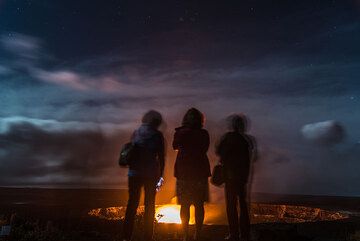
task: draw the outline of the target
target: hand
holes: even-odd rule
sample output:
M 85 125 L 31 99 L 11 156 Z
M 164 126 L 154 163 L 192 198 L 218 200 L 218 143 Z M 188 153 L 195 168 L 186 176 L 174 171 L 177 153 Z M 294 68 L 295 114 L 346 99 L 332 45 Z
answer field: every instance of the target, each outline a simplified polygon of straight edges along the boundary
M 162 186 L 164 182 L 164 178 L 162 177 L 160 177 L 158 182 L 156 186 L 156 190 L 157 192 L 161 190 L 160 189 Z

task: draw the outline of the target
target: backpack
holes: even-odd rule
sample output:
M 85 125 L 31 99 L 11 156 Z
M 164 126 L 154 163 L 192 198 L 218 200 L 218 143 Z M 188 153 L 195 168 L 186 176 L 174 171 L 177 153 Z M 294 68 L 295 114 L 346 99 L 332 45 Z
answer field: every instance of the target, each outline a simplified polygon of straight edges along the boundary
M 120 155 L 118 161 L 119 166 L 123 167 L 127 167 L 131 164 L 135 157 L 136 153 L 136 147 L 132 142 L 128 142 L 121 147 Z

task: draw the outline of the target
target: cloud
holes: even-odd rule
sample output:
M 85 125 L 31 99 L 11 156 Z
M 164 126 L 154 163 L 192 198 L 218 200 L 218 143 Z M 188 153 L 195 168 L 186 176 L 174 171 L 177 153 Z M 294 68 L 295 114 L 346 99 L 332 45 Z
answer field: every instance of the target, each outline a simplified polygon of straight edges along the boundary
M 8 59 L 4 59 L 5 64 L 0 66 L 0 75 L 8 74 L 10 69 L 19 76 L 24 77 L 30 81 L 36 81 L 53 85 L 59 87 L 64 87 L 70 90 L 86 92 L 97 92 L 118 94 L 122 96 L 137 97 L 158 97 L 189 94 L 194 96 L 199 92 L 187 83 L 189 79 L 197 78 L 198 74 L 197 71 L 190 70 L 184 71 L 177 69 L 165 70 L 160 66 L 133 64 L 127 64 L 126 61 L 134 62 L 131 58 L 121 58 L 114 56 L 99 57 L 98 59 L 85 60 L 71 66 L 57 66 L 49 67 L 48 62 L 45 66 L 44 62 L 48 60 L 48 51 L 44 48 L 41 39 L 27 35 L 14 32 L 0 35 L 0 44 L 4 52 L 10 54 Z M 112 69 L 104 69 L 102 66 L 100 72 L 94 66 L 98 65 L 101 60 L 105 66 L 111 66 Z M 117 71 L 113 71 L 113 65 L 120 63 L 121 65 Z M 212 91 L 210 86 L 202 92 L 207 93 Z M 199 83 L 205 76 L 200 76 Z
M 49 83 L 75 90 L 86 92 L 91 92 L 95 91 L 104 93 L 117 94 L 117 96 L 133 98 L 135 97 L 142 98 L 147 98 L 151 97 L 156 98 L 172 98 L 186 95 L 189 96 L 199 96 L 199 91 L 193 87 L 196 85 L 200 85 L 202 83 L 208 87 L 202 90 L 201 95 L 203 96 L 219 92 L 219 90 L 205 81 L 206 76 L 201 73 L 200 74 L 195 71 L 170 73 L 166 72 L 157 72 L 148 68 L 145 73 L 132 75 L 134 71 L 129 73 L 128 69 L 125 66 L 124 71 L 120 71 L 117 75 L 113 74 L 105 74 L 95 75 L 90 73 L 86 74 L 79 71 L 75 71 L 67 69 L 55 70 L 46 70 L 37 68 L 33 68 L 31 72 L 33 77 L 47 83 Z M 188 80 L 196 77 L 199 77 L 196 83 L 189 84 Z
M 239 95 L 251 97 L 258 96 L 287 96 L 314 95 L 323 95 L 344 93 L 350 89 L 354 83 L 350 79 L 355 79 L 358 74 L 359 62 L 355 61 L 352 65 L 344 64 L 336 64 L 336 70 L 342 74 L 333 73 L 333 64 L 309 64 L 307 59 L 289 60 L 290 56 L 272 55 L 258 59 L 249 63 L 244 63 L 235 66 L 231 63 L 227 66 L 217 62 L 213 63 L 206 61 L 201 65 L 197 64 L 190 59 L 186 65 L 178 64 L 179 59 L 175 58 L 158 63 L 150 60 L 157 58 L 157 51 L 146 50 L 143 54 L 147 56 L 148 62 L 142 63 L 140 59 L 126 57 L 128 53 L 124 53 L 121 57 L 112 55 L 105 55 L 95 59 L 85 59 L 70 66 L 55 66 L 51 68 L 42 64 L 47 60 L 49 55 L 48 50 L 43 47 L 43 41 L 37 37 L 16 33 L 2 34 L 0 40 L 4 50 L 11 53 L 14 61 L 6 61 L 7 65 L 3 65 L 2 69 L 11 69 L 15 64 L 16 70 L 25 71 L 34 79 L 50 84 L 80 91 L 99 91 L 107 93 L 116 93 L 124 95 L 141 96 L 151 94 L 155 96 L 171 95 L 175 93 L 198 95 L 197 87 L 202 88 L 202 93 L 214 95 L 214 93 L 222 94 L 226 92 L 227 96 L 235 96 Z M 320 79 L 313 81 L 314 74 Z M 347 81 L 342 80 L 347 76 L 351 78 Z M 217 48 L 221 48 L 222 44 L 220 42 Z
M 0 35 L 0 42 L 5 50 L 6 50 L 18 56 L 29 59 L 37 59 L 40 57 L 41 47 L 41 42 L 38 38 L 23 34 L 14 32 L 11 33 Z
M 327 145 L 340 143 L 345 137 L 345 130 L 341 124 L 336 121 L 332 120 L 331 120 L 320 122 L 308 124 L 302 127 L 301 132 L 304 138 L 307 140 Z
M 44 120 L 19 117 L 0 119 L 0 185 L 33 185 L 48 185 L 55 184 L 80 185 L 91 184 L 106 185 L 119 184 L 125 180 L 117 177 L 119 170 L 116 162 L 120 146 L 129 138 L 130 133 L 118 125 L 112 124 L 103 124 L 75 122 L 60 122 L 53 120 Z M 127 177 L 123 174 L 123 178 Z
M 11 73 L 12 72 L 10 68 L 2 65 L 0 65 L 0 75 L 7 75 Z
M 97 75 L 85 74 L 80 72 L 67 69 L 53 70 L 46 70 L 38 68 L 33 68 L 31 72 L 33 77 L 42 81 L 56 85 L 61 86 L 80 91 L 100 91 L 106 93 L 121 93 L 129 95 L 138 94 L 137 90 L 141 89 L 139 85 L 131 85 L 122 83 L 119 79 L 113 76 L 101 75 Z
M 89 88 L 88 87 L 84 82 L 82 78 L 83 77 L 78 74 L 70 71 L 64 70 L 60 71 L 56 71 L 50 72 L 52 71 L 39 70 L 38 70 L 32 72 L 35 72 L 35 76 L 40 79 L 44 81 L 59 85 L 65 86 L 71 88 L 79 90 L 86 90 Z
M 0 118 L 0 134 L 8 133 L 15 124 L 20 124 L 27 123 L 36 128 L 42 129 L 42 130 L 55 133 L 78 131 L 99 131 L 107 135 L 110 135 L 115 132 L 120 131 L 129 127 L 129 123 L 122 124 L 108 123 L 104 122 L 100 123 L 90 122 L 68 121 L 60 121 L 49 119 L 41 119 L 31 118 L 20 116 L 14 116 L 8 117 Z
M 346 127 L 352 130 L 350 138 L 356 138 L 359 133 L 355 127 L 360 115 L 352 111 L 357 100 L 350 100 L 346 94 L 356 95 L 359 62 L 336 64 L 308 64 L 306 59 L 294 59 L 291 55 L 275 56 L 271 54 L 251 61 L 229 62 L 223 61 L 226 56 L 219 57 L 219 61 L 203 58 L 200 64 L 190 58 L 185 64 L 164 52 L 164 61 L 153 61 L 159 53 L 155 47 L 153 51 L 139 49 L 132 59 L 127 58 L 127 51 L 117 58 L 110 54 L 95 58 L 83 58 L 75 62 L 58 61 L 53 63 L 45 63 L 47 50 L 43 46 L 43 42 L 35 37 L 16 34 L 24 44 L 25 55 L 12 49 L 10 59 L 0 56 L 0 62 L 5 70 L 0 82 L 1 93 L 0 100 L 4 107 L 0 111 L 0 121 L 0 185 L 10 184 L 19 185 L 43 184 L 96 185 L 107 186 L 120 179 L 119 170 L 114 164 L 119 147 L 137 125 L 141 115 L 148 109 L 154 108 L 162 112 L 171 131 L 181 122 L 181 116 L 189 106 L 196 106 L 207 115 L 206 127 L 211 133 L 213 144 L 223 130 L 218 132 L 211 123 L 235 111 L 247 113 L 253 121 L 252 130 L 258 139 L 260 148 L 266 145 L 260 152 L 259 169 L 255 171 L 256 185 L 255 191 L 307 193 L 312 186 L 319 193 L 330 188 L 321 181 L 328 176 L 316 173 L 323 163 L 336 163 L 335 159 L 322 150 L 318 150 L 315 158 L 313 149 L 322 149 L 315 145 L 304 145 L 298 132 L 304 123 L 338 113 Z M 329 183 L 340 183 L 344 186 L 350 186 L 354 179 L 345 180 L 341 175 L 349 174 L 354 168 L 348 166 L 328 171 L 332 173 L 341 170 L 336 179 L 330 179 Z M 341 138 L 317 134 L 316 142 L 327 143 L 339 143 Z M 339 154 L 337 159 L 357 161 L 354 154 Z M 173 155 L 166 166 L 172 181 Z M 326 107 L 330 96 L 333 103 L 331 113 Z M 214 163 L 217 158 L 210 149 L 209 156 Z M 315 159 L 319 164 L 314 169 L 314 162 L 308 162 Z M 315 181 L 303 185 L 304 179 Z M 172 136 L 168 133 L 167 139 L 170 143 Z M 220 42 L 217 51 L 221 50 L 223 46 Z M 145 54 L 146 60 L 140 60 Z M 339 194 L 342 187 L 338 186 Z

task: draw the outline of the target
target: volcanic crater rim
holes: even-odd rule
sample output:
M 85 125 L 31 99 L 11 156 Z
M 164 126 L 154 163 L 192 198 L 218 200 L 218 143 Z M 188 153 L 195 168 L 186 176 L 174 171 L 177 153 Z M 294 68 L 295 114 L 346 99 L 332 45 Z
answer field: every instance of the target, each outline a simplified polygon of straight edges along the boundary
M 305 206 L 275 204 L 253 203 L 251 205 L 251 223 L 273 223 L 277 222 L 286 223 L 298 223 L 324 221 L 332 221 L 346 219 L 350 217 L 351 213 L 343 211 L 335 211 L 327 210 L 322 208 Z M 155 218 L 158 223 L 180 223 L 180 218 L 178 213 L 180 209 L 179 205 L 171 204 L 165 204 L 163 205 L 156 205 L 156 213 Z M 218 204 L 205 204 L 205 224 L 223 225 L 227 225 L 225 207 L 226 206 Z M 124 218 L 126 208 L 124 205 L 119 207 L 108 207 L 91 209 L 88 213 L 88 215 L 102 219 L 111 220 L 120 220 Z M 139 206 L 136 216 L 141 217 L 144 211 L 144 206 Z M 165 215 L 168 209 L 168 214 L 172 215 L 170 218 Z M 189 223 L 194 223 L 191 219 Z

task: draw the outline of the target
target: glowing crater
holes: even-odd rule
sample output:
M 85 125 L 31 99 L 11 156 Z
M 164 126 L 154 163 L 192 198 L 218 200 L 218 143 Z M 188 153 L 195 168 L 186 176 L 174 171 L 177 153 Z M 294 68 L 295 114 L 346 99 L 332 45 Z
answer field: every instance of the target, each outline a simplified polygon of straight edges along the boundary
M 314 222 L 319 221 L 330 221 L 348 218 L 348 214 L 342 212 L 325 210 L 318 208 L 312 207 L 285 205 L 255 204 L 251 204 L 251 222 L 254 223 L 282 222 L 289 223 Z M 157 223 L 170 223 L 179 224 L 181 223 L 180 216 L 180 206 L 175 204 L 168 204 L 164 205 L 157 205 L 155 217 Z M 205 207 L 205 224 L 227 225 L 226 214 L 224 205 L 212 204 L 207 204 Z M 106 208 L 99 208 L 90 210 L 88 214 L 102 219 L 113 220 L 118 220 L 123 219 L 125 213 L 126 207 L 110 207 Z M 137 213 L 138 218 L 142 217 L 144 211 L 144 207 L 140 206 Z M 192 208 L 190 223 L 194 224 L 194 211 Z

